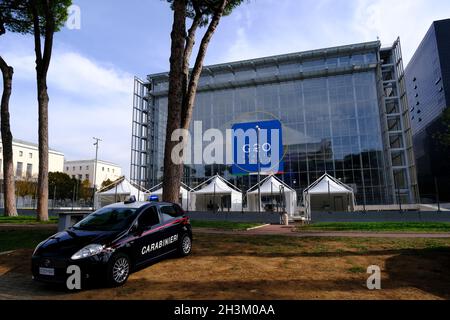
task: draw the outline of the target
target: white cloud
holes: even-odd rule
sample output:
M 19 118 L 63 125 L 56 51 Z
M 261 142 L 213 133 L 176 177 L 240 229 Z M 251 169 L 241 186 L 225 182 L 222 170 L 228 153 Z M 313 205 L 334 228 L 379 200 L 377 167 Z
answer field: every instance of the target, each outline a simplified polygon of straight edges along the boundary
M 399 35 L 401 38 L 405 63 L 409 60 L 433 21 L 449 18 L 450 6 L 450 1 L 444 0 L 400 0 L 396 1 L 388 0 L 355 0 L 351 1 L 337 0 L 318 0 L 294 1 L 282 0 L 275 2 L 267 0 L 258 0 L 242 5 L 229 18 L 232 22 L 220 26 L 224 33 L 233 33 L 228 49 L 217 53 L 223 62 L 292 52 L 376 40 L 378 35 L 383 45 L 391 45 Z
M 353 22 L 354 30 L 362 34 L 365 40 L 374 39 L 378 36 L 384 45 L 390 45 L 399 35 L 401 39 L 405 61 L 409 61 L 433 21 L 447 18 L 450 11 L 450 1 L 410 0 L 395 1 L 385 0 L 358 0 L 355 9 Z
M 65 153 L 67 159 L 86 159 L 95 157 L 92 137 L 100 137 L 103 141 L 100 145 L 99 158 L 120 164 L 125 173 L 129 173 L 131 130 L 133 78 L 132 76 L 111 66 L 98 63 L 79 53 L 59 48 L 54 51 L 48 78 L 48 83 L 50 100 L 49 109 L 49 122 L 50 146 Z M 13 133 L 15 137 L 37 142 L 37 107 L 34 58 L 32 54 L 19 49 L 6 54 L 9 64 L 15 68 L 15 74 L 13 92 L 11 100 L 11 112 Z

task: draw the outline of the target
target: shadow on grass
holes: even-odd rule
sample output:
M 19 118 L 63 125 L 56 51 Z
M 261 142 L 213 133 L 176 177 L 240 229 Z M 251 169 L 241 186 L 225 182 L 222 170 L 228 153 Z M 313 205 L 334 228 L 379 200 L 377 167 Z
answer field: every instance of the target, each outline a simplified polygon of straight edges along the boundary
M 390 281 L 406 286 L 410 286 L 435 295 L 445 299 L 450 299 L 450 248 L 437 249 L 426 249 L 410 250 L 387 259 L 385 263 L 385 271 L 389 276 Z

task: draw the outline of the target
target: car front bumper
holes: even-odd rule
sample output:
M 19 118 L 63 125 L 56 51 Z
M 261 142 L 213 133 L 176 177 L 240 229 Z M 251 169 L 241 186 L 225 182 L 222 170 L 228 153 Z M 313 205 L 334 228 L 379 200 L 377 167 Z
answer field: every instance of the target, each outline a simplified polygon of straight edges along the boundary
M 109 255 L 103 254 L 91 257 L 74 261 L 69 258 L 60 257 L 36 256 L 32 256 L 32 279 L 41 282 L 59 284 L 65 284 L 70 276 L 73 275 L 73 272 L 69 272 L 68 268 L 71 266 L 77 266 L 80 270 L 81 282 L 92 279 L 102 279 L 106 278 Z M 40 272 L 41 268 L 53 270 L 53 275 L 45 275 Z

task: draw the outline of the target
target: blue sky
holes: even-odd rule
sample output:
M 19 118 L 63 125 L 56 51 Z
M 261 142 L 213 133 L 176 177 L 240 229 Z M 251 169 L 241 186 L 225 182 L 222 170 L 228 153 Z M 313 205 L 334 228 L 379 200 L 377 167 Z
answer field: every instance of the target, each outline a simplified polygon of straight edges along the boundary
M 99 152 L 100 158 L 120 164 L 127 175 L 129 171 L 131 131 L 133 76 L 144 77 L 148 74 L 168 70 L 170 50 L 170 36 L 172 13 L 167 3 L 161 0 L 73 0 L 81 8 L 81 30 L 70 30 L 66 28 L 56 35 L 53 58 L 49 73 L 50 117 L 50 146 L 65 153 L 67 160 L 94 158 L 95 153 L 92 136 L 103 138 Z M 234 11 L 232 15 L 224 18 L 210 46 L 206 63 L 211 64 L 265 56 L 375 40 L 379 37 L 383 44 L 390 45 L 397 37 L 401 37 L 404 57 L 407 64 L 433 20 L 450 18 L 450 0 L 251 0 Z M 37 142 L 37 107 L 33 49 L 32 37 L 8 33 L 0 39 L 0 53 L 15 70 L 13 93 L 11 100 L 11 118 L 13 134 L 16 138 Z

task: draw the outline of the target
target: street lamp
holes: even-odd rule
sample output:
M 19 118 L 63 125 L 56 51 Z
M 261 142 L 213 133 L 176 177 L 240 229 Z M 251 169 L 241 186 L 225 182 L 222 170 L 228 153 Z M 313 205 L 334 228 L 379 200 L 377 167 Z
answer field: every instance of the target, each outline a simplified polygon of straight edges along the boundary
M 256 128 L 257 132 L 257 165 L 258 173 L 257 177 L 258 181 L 258 213 L 262 212 L 261 211 L 261 196 L 260 181 L 261 183 L 260 174 L 261 169 L 260 164 L 260 128 L 257 124 Z
M 94 200 L 95 202 L 96 184 L 97 172 L 98 154 L 99 142 L 103 141 L 102 140 L 98 138 L 94 137 L 92 138 L 96 141 L 95 142 L 93 145 L 96 147 L 95 162 L 94 166 L 93 185 L 93 199 L 92 197 L 93 203 L 93 207 L 95 207 Z

